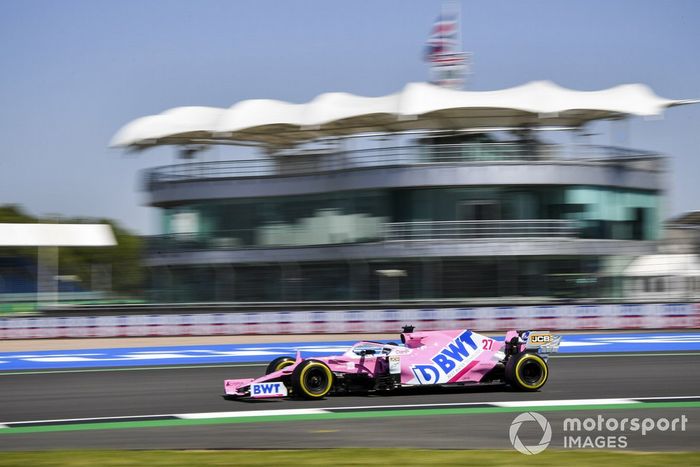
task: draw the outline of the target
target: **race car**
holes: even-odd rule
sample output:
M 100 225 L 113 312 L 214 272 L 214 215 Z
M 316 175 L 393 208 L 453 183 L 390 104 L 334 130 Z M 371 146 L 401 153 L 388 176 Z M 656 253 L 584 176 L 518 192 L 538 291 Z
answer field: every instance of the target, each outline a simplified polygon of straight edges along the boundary
M 292 396 L 309 399 L 319 399 L 332 393 L 344 393 L 388 391 L 403 387 L 465 385 L 492 383 L 504 383 L 517 390 L 536 391 L 546 383 L 549 373 L 547 361 L 549 354 L 558 350 L 561 338 L 546 331 L 508 331 L 503 342 L 468 330 L 453 330 L 414 332 L 413 326 L 404 326 L 400 344 L 365 341 L 358 342 L 342 355 L 304 359 L 298 351 L 296 357 L 278 357 L 268 364 L 265 375 L 256 379 L 252 378 L 225 380 L 225 399 L 247 398 L 260 399 Z

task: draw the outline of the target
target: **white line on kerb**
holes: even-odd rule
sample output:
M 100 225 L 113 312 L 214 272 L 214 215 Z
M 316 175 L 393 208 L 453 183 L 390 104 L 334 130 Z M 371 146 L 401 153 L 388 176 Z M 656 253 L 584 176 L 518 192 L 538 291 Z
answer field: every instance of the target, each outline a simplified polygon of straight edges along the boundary
M 675 400 L 692 399 L 696 399 L 700 398 L 700 396 L 670 396 L 668 397 L 641 397 L 635 398 L 633 399 L 639 401 L 646 400 Z
M 48 423 L 55 424 L 71 422 L 113 421 L 118 421 L 124 419 L 145 419 L 163 417 L 174 417 L 170 414 L 162 414 L 160 415 L 156 414 L 154 415 L 117 416 L 103 417 L 77 418 L 59 419 L 39 420 L 17 421 L 12 422 L 6 421 L 0 423 L 0 428 L 9 428 L 6 424 L 12 424 L 16 425 L 21 424 L 43 424 Z
M 583 399 L 561 400 L 531 401 L 517 401 L 495 402 L 491 404 L 500 407 L 538 407 L 561 406 L 592 405 L 623 404 L 631 404 L 636 402 L 635 400 L 626 398 L 622 399 Z

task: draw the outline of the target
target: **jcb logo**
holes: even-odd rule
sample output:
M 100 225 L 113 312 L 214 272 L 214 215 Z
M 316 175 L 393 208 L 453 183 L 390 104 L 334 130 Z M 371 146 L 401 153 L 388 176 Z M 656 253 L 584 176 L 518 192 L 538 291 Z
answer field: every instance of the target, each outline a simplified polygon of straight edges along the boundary
M 529 339 L 531 344 L 546 344 L 551 342 L 553 337 L 549 334 L 530 334 Z

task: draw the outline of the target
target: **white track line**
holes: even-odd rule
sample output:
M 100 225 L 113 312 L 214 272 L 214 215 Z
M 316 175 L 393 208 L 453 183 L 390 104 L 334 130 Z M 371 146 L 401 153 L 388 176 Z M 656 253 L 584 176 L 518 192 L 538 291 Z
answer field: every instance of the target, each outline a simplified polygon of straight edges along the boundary
M 312 408 L 308 409 L 290 409 L 268 410 L 243 411 L 223 412 L 177 414 L 173 416 L 183 419 L 199 419 L 222 418 L 254 417 L 273 416 L 296 415 L 312 415 L 325 413 L 329 413 L 328 410 L 317 408 Z
M 413 404 L 383 405 L 355 406 L 329 407 L 327 410 L 350 410 L 373 409 L 396 409 L 411 408 L 454 407 L 465 407 L 481 405 L 493 405 L 493 402 L 485 401 L 479 402 L 448 403 L 435 403 Z

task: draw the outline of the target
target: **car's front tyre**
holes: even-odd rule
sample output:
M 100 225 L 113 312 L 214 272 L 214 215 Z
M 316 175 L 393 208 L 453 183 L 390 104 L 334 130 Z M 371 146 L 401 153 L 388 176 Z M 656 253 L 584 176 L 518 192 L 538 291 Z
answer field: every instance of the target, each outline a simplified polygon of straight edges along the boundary
M 291 357 L 283 356 L 284 357 L 279 357 L 271 361 L 268 365 L 265 372 L 266 375 L 280 370 L 295 363 L 295 359 Z
M 306 360 L 298 365 L 294 370 L 292 377 L 292 387 L 295 395 L 310 399 L 318 399 L 323 397 L 329 393 L 333 385 L 333 374 L 329 367 L 323 362 L 316 360 Z

